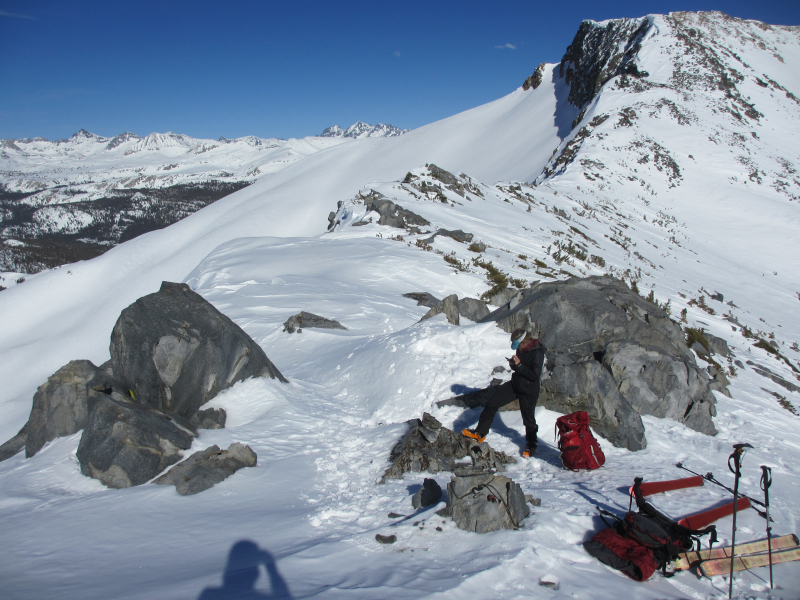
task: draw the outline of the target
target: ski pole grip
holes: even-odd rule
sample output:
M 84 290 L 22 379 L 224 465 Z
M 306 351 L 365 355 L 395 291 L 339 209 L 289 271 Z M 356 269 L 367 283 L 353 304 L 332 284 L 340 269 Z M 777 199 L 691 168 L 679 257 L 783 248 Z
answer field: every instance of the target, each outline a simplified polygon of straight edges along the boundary
M 761 489 L 765 491 L 771 486 L 772 482 L 771 472 L 771 468 L 765 465 L 761 465 L 762 472 L 761 483 Z

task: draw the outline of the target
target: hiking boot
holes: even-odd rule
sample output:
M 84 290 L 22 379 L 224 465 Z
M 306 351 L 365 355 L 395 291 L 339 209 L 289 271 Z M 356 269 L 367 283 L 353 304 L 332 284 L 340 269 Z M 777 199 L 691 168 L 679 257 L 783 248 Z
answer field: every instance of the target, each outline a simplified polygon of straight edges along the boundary
M 479 433 L 473 429 L 463 429 L 462 432 L 463 436 L 474 440 L 480 443 L 484 441 L 486 436 Z
M 536 446 L 529 446 L 524 449 L 522 456 L 525 458 L 530 458 L 534 456 L 536 452 Z

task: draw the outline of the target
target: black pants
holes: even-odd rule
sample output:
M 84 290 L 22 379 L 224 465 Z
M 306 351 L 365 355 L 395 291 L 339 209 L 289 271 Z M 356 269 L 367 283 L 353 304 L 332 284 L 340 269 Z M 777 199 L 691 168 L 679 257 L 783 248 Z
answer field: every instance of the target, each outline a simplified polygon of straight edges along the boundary
M 485 406 L 480 416 L 476 431 L 482 436 L 487 435 L 499 408 L 519 399 L 520 410 L 526 430 L 526 445 L 534 448 L 537 444 L 537 437 L 538 427 L 535 420 L 535 410 L 539 395 L 525 395 L 515 392 L 510 381 L 496 387 L 494 393 Z

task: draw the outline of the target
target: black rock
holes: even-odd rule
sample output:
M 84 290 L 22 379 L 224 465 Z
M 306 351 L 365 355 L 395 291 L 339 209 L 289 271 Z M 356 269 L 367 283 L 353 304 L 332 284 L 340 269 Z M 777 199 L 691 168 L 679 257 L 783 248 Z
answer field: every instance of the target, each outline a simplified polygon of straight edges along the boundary
M 391 544 L 396 543 L 397 539 L 396 535 L 391 535 L 387 536 L 379 534 L 376 534 L 375 538 L 379 543 L 384 544 Z
M 215 445 L 193 454 L 187 459 L 180 463 L 158 478 L 153 483 L 160 485 L 175 485 L 177 492 L 182 495 L 192 495 L 205 490 L 224 480 L 243 467 L 254 467 L 257 463 L 257 454 L 248 446 L 237 442 L 232 444 L 227 450 L 221 451 L 219 447 Z
M 267 376 L 287 382 L 261 348 L 238 326 L 185 284 L 163 282 L 160 291 L 143 297 L 123 310 L 112 332 L 110 350 L 114 375 L 132 392 L 132 396 L 137 403 L 177 414 L 188 419 L 206 402 L 235 383 L 248 378 Z
M 438 503 L 441 498 L 443 493 L 441 488 L 435 480 L 429 478 L 425 478 L 421 489 L 416 492 L 412 497 L 412 504 L 413 508 L 418 509 L 422 507 L 429 506 Z
M 110 397 L 100 393 L 90 399 L 90 407 L 87 425 L 81 438 L 77 453 L 83 474 L 99 480 L 110 488 L 121 488 L 139 485 L 145 483 L 182 458 L 181 451 L 190 448 L 195 434 L 189 423 L 175 415 L 129 401 L 113 391 Z
M 225 410 L 221 408 L 217 409 L 209 408 L 208 409 L 200 410 L 188 420 L 195 429 L 221 429 L 225 427 L 226 419 L 227 415 Z

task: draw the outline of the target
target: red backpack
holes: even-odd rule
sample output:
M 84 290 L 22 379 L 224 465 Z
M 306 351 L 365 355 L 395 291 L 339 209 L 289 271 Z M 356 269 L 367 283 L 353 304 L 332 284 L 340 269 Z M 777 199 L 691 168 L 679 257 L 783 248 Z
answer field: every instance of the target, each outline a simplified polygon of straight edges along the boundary
M 589 429 L 589 417 L 587 412 L 579 411 L 556 419 L 556 427 L 558 438 L 558 447 L 561 453 L 562 462 L 564 467 L 571 470 L 596 469 L 602 466 L 605 461 L 605 457 L 599 445 Z

